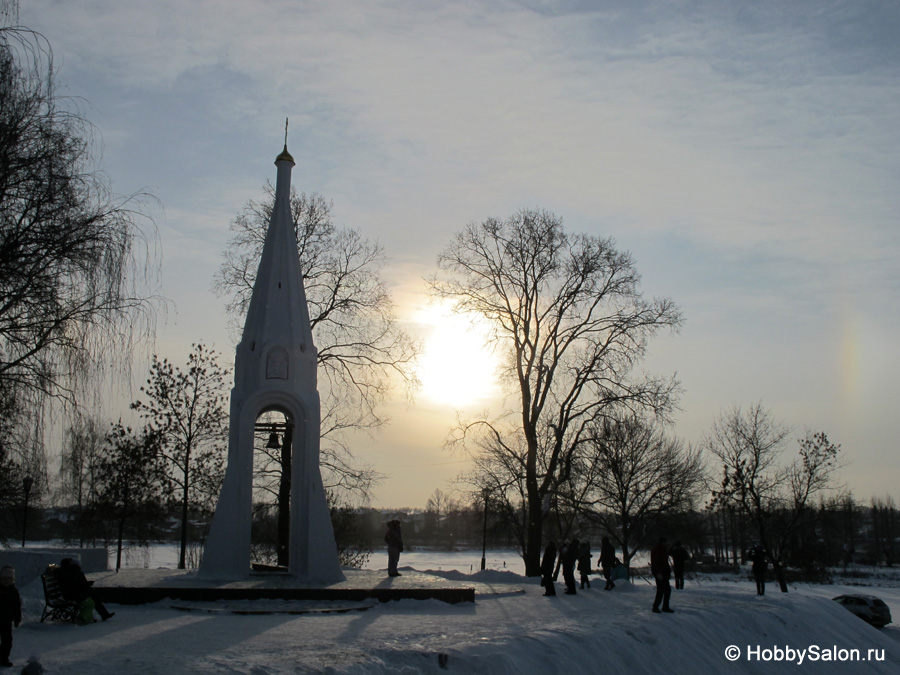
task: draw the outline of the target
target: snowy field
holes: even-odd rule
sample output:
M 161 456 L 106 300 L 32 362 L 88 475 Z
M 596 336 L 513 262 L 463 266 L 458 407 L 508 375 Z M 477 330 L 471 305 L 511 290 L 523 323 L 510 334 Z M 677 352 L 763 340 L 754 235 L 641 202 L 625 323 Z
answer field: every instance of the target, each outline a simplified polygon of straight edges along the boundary
M 254 675 L 282 673 L 567 673 L 635 674 L 650 673 L 900 673 L 900 626 L 874 629 L 829 599 L 844 592 L 872 592 L 888 603 L 895 621 L 900 620 L 900 582 L 881 579 L 879 587 L 795 585 L 783 595 L 772 584 L 766 597 L 756 597 L 752 581 L 704 577 L 687 581 L 685 590 L 673 591 L 672 615 L 650 613 L 654 588 L 643 579 L 619 583 L 613 592 L 602 591 L 602 582 L 576 595 L 545 598 L 537 581 L 520 576 L 521 562 L 512 551 L 488 551 L 488 571 L 479 572 L 481 551 L 452 552 L 414 552 L 401 556 L 401 567 L 432 571 L 438 577 L 491 584 L 493 593 L 477 594 L 475 604 L 450 605 L 435 601 L 372 602 L 343 613 L 328 613 L 329 603 L 309 603 L 314 612 L 301 615 L 278 613 L 278 601 L 256 601 L 253 608 L 270 614 L 243 615 L 231 613 L 229 603 L 216 603 L 189 611 L 174 609 L 170 600 L 146 606 L 110 606 L 117 614 L 111 621 L 82 627 L 39 620 L 43 602 L 39 580 L 23 589 L 26 620 L 14 633 L 13 662 L 20 667 L 32 653 L 40 658 L 46 673 L 130 674 L 135 673 L 244 673 Z M 383 569 L 386 556 L 375 554 L 369 568 Z

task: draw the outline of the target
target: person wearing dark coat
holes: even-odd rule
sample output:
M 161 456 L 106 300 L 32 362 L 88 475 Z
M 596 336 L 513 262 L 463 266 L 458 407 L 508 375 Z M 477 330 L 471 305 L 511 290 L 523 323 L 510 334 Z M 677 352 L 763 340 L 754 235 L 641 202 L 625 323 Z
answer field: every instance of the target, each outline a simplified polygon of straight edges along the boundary
M 615 586 L 612 578 L 612 572 L 615 566 L 616 562 L 615 548 L 610 541 L 608 536 L 603 536 L 601 543 L 600 557 L 599 560 L 606 583 L 605 590 L 612 590 Z
M 685 563 L 691 556 L 678 539 L 676 540 L 670 552 L 672 561 L 673 573 L 675 581 L 675 589 L 684 589 L 684 573 Z
M 752 571 L 756 584 L 758 595 L 764 595 L 765 591 L 766 577 L 768 565 L 766 550 L 759 543 L 750 550 L 749 557 L 752 563 Z
M 593 556 L 590 551 L 590 543 L 586 541 L 580 544 L 577 561 L 577 568 L 580 574 L 580 585 L 581 589 L 590 588 L 590 583 L 589 576 L 591 572 L 591 560 Z
M 553 575 L 553 580 L 556 581 L 562 568 L 569 544 L 566 540 L 562 540 L 557 549 L 557 559 Z
M 108 610 L 92 588 L 93 582 L 88 581 L 84 574 L 80 565 L 73 558 L 63 558 L 57 576 L 62 594 L 65 599 L 80 603 L 91 597 L 95 608 L 102 620 L 106 621 L 116 614 Z
M 661 537 L 657 545 L 651 551 L 650 558 L 651 572 L 656 580 L 657 588 L 652 610 L 655 613 L 673 613 L 673 610 L 668 606 L 672 590 L 670 585 L 671 571 L 669 563 L 669 554 L 665 537 Z
M 388 555 L 388 575 L 392 577 L 401 576 L 397 568 L 400 554 L 403 550 L 402 534 L 399 520 L 392 520 L 387 523 L 387 531 L 384 538 L 387 545 Z
M 576 594 L 575 581 L 575 577 L 574 573 L 577 560 L 580 543 L 578 539 L 573 539 L 567 547 L 562 562 L 562 568 L 564 580 L 566 587 L 565 594 Z
M 15 569 L 7 564 L 0 572 L 0 666 L 9 667 L 13 665 L 9 658 L 11 653 L 13 642 L 12 629 L 19 626 L 22 620 L 22 606 L 20 594 L 15 584 Z
M 554 564 L 557 557 L 557 547 L 554 541 L 550 541 L 544 551 L 541 563 L 542 586 L 545 588 L 544 596 L 555 596 L 556 592 L 553 578 Z

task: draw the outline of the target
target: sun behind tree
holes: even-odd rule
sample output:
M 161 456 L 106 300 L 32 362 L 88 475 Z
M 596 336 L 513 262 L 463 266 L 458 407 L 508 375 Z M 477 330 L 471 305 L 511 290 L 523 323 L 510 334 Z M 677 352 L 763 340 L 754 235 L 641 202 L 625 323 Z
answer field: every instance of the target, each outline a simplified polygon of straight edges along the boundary
M 425 339 L 424 350 L 419 362 L 418 375 L 423 396 L 436 403 L 461 408 L 480 405 L 498 397 L 501 393 L 497 381 L 498 359 L 490 345 L 490 327 L 485 321 L 475 317 L 467 317 L 454 313 L 450 304 L 436 303 L 421 312 L 419 319 L 423 324 L 431 327 L 431 334 Z
M 491 326 L 510 388 L 511 414 L 498 423 L 486 418 L 463 424 L 456 430 L 458 443 L 469 443 L 477 468 L 469 478 L 477 489 L 488 488 L 514 517 L 509 524 L 519 538 L 528 576 L 539 576 L 545 506 L 572 469 L 573 454 L 591 421 L 621 406 L 665 417 L 674 404 L 678 385 L 674 378 L 658 378 L 635 373 L 635 367 L 644 357 L 649 339 L 664 328 L 678 328 L 682 316 L 670 298 L 644 299 L 639 288 L 640 279 L 630 254 L 617 250 L 612 239 L 566 233 L 561 218 L 544 210 L 523 210 L 504 220 L 492 218 L 459 231 L 439 258 L 440 273 L 430 282 L 434 296 L 455 305 L 459 312 L 482 317 Z

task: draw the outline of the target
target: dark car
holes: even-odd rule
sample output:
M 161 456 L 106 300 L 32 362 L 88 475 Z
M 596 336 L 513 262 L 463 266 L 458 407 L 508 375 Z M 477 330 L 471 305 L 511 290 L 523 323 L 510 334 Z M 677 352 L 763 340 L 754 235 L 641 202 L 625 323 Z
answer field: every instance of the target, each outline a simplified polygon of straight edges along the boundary
M 892 619 L 889 607 L 880 599 L 874 596 L 861 594 L 849 594 L 836 597 L 832 599 L 837 602 L 853 613 L 877 628 L 881 628 L 892 622 Z

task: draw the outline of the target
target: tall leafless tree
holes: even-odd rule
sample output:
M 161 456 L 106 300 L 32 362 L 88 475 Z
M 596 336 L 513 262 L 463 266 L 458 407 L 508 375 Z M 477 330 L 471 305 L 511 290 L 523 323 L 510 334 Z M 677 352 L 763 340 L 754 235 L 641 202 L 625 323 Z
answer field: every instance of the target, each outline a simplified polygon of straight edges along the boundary
M 783 566 L 790 552 L 792 534 L 815 518 L 815 499 L 834 487 L 840 446 L 831 443 L 824 432 L 808 432 L 798 442 L 798 455 L 788 462 L 783 457 L 785 442 L 791 431 L 773 419 L 771 413 L 758 403 L 743 411 L 737 406 L 716 420 L 711 431 L 704 440 L 704 448 L 719 460 L 722 471 L 720 483 L 714 488 L 713 497 L 715 505 L 734 506 L 748 518 L 761 544 L 767 551 L 782 592 L 788 592 Z
M 658 533 L 653 531 L 654 519 L 690 510 L 698 505 L 705 490 L 704 464 L 699 450 L 686 449 L 682 441 L 667 435 L 659 425 L 636 416 L 627 416 L 620 419 L 605 419 L 591 426 L 585 443 L 574 460 L 575 465 L 570 473 L 571 493 L 576 508 L 592 522 L 600 524 L 620 546 L 626 567 L 637 550 L 644 548 Z
M 585 440 L 588 426 L 612 406 L 665 415 L 673 408 L 676 380 L 635 375 L 634 369 L 645 355 L 649 339 L 664 328 L 678 328 L 682 317 L 670 298 L 644 299 L 639 289 L 639 277 L 630 254 L 617 250 L 612 239 L 566 233 L 561 218 L 543 210 L 523 210 L 502 221 L 494 218 L 464 228 L 439 257 L 439 271 L 429 286 L 437 297 L 454 303 L 457 311 L 481 316 L 492 326 L 494 340 L 505 357 L 504 374 L 515 401 L 514 411 L 502 421 L 478 420 L 461 426 L 457 441 L 475 440 L 474 452 L 481 455 L 479 486 L 492 488 L 494 500 L 505 501 L 508 513 L 521 513 L 520 532 L 527 575 L 539 576 L 543 524 L 548 502 L 569 476 L 576 451 Z

